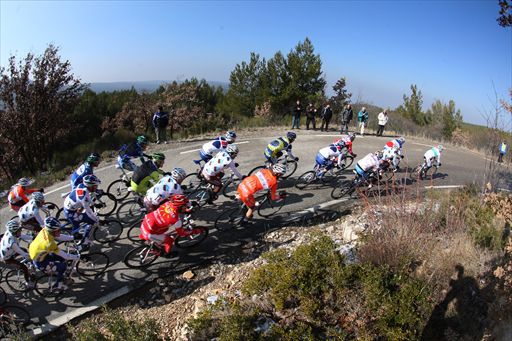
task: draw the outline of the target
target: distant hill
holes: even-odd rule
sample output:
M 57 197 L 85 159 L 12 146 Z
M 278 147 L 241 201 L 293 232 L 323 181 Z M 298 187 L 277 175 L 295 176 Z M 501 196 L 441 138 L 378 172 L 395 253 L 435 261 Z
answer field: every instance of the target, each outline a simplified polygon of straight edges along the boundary
M 148 81 L 143 81 L 109 82 L 100 82 L 90 83 L 90 89 L 96 93 L 103 92 L 110 92 L 122 90 L 128 90 L 132 88 L 132 86 L 138 91 L 145 91 L 152 92 L 156 90 L 159 86 L 165 84 L 170 83 L 173 81 L 165 80 L 152 80 Z M 212 81 L 207 81 L 210 85 L 215 86 L 220 86 L 227 90 L 230 84 L 226 82 Z

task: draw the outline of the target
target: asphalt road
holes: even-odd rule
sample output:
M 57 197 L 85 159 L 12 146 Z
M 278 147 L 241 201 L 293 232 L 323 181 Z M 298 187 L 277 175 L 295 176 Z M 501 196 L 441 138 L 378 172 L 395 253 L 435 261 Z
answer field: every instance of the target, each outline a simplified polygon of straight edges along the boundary
M 22 295 L 14 293 L 2 282 L 2 286 L 9 296 L 9 303 L 23 306 L 29 309 L 35 324 L 43 324 L 88 305 L 115 291 L 128 285 L 141 284 L 157 276 L 171 274 L 176 275 L 190 268 L 206 266 L 212 262 L 236 262 L 238 255 L 243 254 L 246 246 L 258 241 L 269 229 L 279 228 L 280 221 L 278 216 L 272 220 L 263 220 L 256 215 L 256 222 L 250 229 L 225 232 L 212 231 L 206 241 L 197 248 L 181 251 L 179 259 L 160 259 L 146 271 L 137 271 L 126 268 L 122 261 L 125 254 L 132 249 L 132 243 L 123 235 L 122 239 L 109 245 L 93 245 L 92 251 L 100 250 L 108 254 L 110 261 L 109 269 L 101 278 L 86 280 L 76 277 L 73 286 L 62 298 L 47 301 L 34 291 Z M 313 168 L 316 152 L 340 136 L 335 132 L 324 133 L 300 130 L 297 139 L 293 145 L 293 153 L 300 158 L 298 169 L 292 177 L 280 184 L 289 194 L 286 207 L 282 210 L 281 217 L 297 211 L 330 201 L 331 187 L 323 187 L 302 191 L 293 187 L 295 178 Z M 481 183 L 488 162 L 483 155 L 468 150 L 447 148 L 443 156 L 442 167 L 433 181 L 420 183 L 421 187 L 430 185 L 448 187 L 466 184 L 472 182 Z M 256 166 L 263 164 L 263 150 L 273 137 L 284 134 L 284 131 L 276 131 L 275 135 L 247 138 L 239 136 L 237 144 L 241 150 L 237 159 L 241 173 L 245 174 Z M 164 170 L 169 171 L 174 167 L 182 167 L 188 172 L 196 172 L 197 166 L 191 161 L 197 157 L 198 150 L 205 141 L 196 141 L 177 145 L 170 144 L 165 152 L 166 158 Z M 354 152 L 358 155 L 357 160 L 370 152 L 382 149 L 384 145 L 392 137 L 358 136 L 354 143 Z M 408 139 L 405 145 L 405 157 L 401 165 L 413 167 L 421 161 L 424 153 L 430 146 L 427 141 Z M 199 225 L 212 227 L 215 219 L 222 211 L 234 204 L 222 196 L 214 206 L 207 206 L 198 213 L 195 219 Z M 120 172 L 111 165 L 105 165 L 94 171 L 102 181 L 101 188 L 106 189 L 109 183 L 119 178 Z M 47 201 L 53 202 L 61 206 L 63 201 L 60 194 L 69 191 L 67 181 L 45 189 Z M 501 187 L 512 190 L 510 169 L 500 165 Z M 0 211 L 1 228 L 13 214 L 7 207 Z M 350 170 L 345 172 L 346 179 L 353 178 Z M 407 186 L 417 186 L 417 183 L 411 183 Z

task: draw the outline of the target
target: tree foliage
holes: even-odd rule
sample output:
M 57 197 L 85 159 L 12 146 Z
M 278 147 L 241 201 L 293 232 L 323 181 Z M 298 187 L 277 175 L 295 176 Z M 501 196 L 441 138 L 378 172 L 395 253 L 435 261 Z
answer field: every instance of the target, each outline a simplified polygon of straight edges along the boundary
M 422 94 L 420 90 L 418 90 L 417 86 L 413 84 L 410 88 L 411 90 L 411 95 L 410 97 L 405 94 L 403 95 L 403 99 L 404 103 L 396 109 L 404 116 L 410 119 L 415 123 L 419 125 L 424 125 L 429 123 L 426 115 L 422 112 L 423 98 Z
M 499 0 L 500 11 L 499 12 L 499 16 L 497 20 L 500 26 L 505 27 L 507 27 L 512 26 L 512 4 L 510 4 L 508 0 Z
M 333 111 L 336 113 L 341 112 L 346 104 L 350 103 L 350 99 L 352 95 L 346 88 L 346 79 L 343 77 L 336 82 L 336 84 L 332 87 L 335 93 L 330 99 L 329 101 Z

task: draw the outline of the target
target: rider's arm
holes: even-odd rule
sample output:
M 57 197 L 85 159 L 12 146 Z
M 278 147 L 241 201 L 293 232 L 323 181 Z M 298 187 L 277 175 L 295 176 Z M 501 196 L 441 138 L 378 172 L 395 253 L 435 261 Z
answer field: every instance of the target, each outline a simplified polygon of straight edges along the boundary
M 241 179 L 242 177 L 242 175 L 238 170 L 235 164 L 234 160 L 232 160 L 229 164 L 229 166 L 232 171 L 237 177 L 237 178 Z
M 34 217 L 37 221 L 40 226 L 44 226 L 44 222 L 42 218 L 39 213 L 40 209 L 39 208 L 34 211 Z
M 15 242 L 12 244 L 13 250 L 14 248 L 15 253 L 21 255 L 23 258 L 28 259 L 30 258 L 28 253 L 26 252 L 21 248 L 19 246 L 17 242 Z
M 100 221 L 99 220 L 99 219 L 96 215 L 92 209 L 90 204 L 88 203 L 90 202 L 84 202 L 83 206 L 86 214 L 87 216 L 96 222 Z
M 286 150 L 287 156 L 288 154 L 291 158 L 295 159 L 296 157 L 293 155 L 292 150 L 292 146 L 291 144 L 286 148 L 285 152 Z
M 78 260 L 79 258 L 79 256 L 77 255 L 67 253 L 61 250 L 60 250 L 55 254 L 67 260 Z
M 440 152 L 437 158 L 437 164 L 440 165 L 441 163 L 441 154 Z

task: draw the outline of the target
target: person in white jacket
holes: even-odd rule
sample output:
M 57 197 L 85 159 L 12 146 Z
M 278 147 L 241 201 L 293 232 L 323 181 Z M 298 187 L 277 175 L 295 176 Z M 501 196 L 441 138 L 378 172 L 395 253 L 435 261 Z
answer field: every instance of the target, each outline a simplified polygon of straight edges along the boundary
M 382 136 L 382 135 L 384 128 L 388 121 L 389 117 L 387 113 L 387 110 L 382 111 L 384 112 L 379 113 L 378 118 L 378 125 L 379 125 L 376 136 Z

